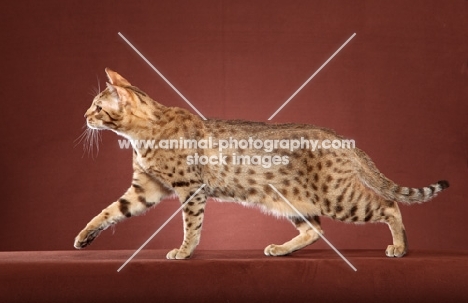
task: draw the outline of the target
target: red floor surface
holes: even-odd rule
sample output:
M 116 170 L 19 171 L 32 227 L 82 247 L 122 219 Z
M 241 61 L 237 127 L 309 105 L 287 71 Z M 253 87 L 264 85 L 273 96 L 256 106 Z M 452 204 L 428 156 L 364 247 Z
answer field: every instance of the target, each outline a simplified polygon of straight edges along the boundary
M 170 261 L 165 259 L 165 250 L 143 250 L 118 273 L 118 268 L 132 255 L 133 251 L 78 251 L 4 252 L 0 253 L 0 302 L 180 302 L 185 299 L 194 302 L 283 302 L 297 300 L 308 302 L 447 302 L 464 302 L 468 300 L 467 280 L 468 276 L 468 252 L 449 252 L 411 251 L 409 255 L 400 259 L 385 258 L 383 251 L 367 250 L 350 250 L 342 252 L 358 270 L 354 271 L 332 251 L 304 250 L 287 257 L 275 258 L 263 256 L 261 251 L 198 251 L 190 261 Z

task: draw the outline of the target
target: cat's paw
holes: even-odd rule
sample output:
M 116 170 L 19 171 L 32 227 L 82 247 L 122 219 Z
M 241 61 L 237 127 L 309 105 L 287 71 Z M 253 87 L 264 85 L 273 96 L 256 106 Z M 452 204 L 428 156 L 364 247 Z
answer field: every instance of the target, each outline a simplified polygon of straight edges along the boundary
M 166 256 L 167 259 L 176 260 L 186 259 L 190 258 L 191 254 L 185 252 L 179 249 L 174 249 L 170 251 Z
M 387 257 L 403 257 L 406 253 L 406 248 L 403 246 L 388 245 L 388 246 L 385 252 Z
M 264 249 L 264 254 L 267 256 L 282 256 L 290 254 L 291 252 L 290 250 L 284 247 L 284 245 L 279 245 L 271 244 Z
M 90 229 L 83 229 L 78 235 L 75 239 L 74 246 L 77 249 L 81 249 L 87 246 L 92 243 L 95 238 L 101 233 L 103 229 L 94 229 L 88 230 Z

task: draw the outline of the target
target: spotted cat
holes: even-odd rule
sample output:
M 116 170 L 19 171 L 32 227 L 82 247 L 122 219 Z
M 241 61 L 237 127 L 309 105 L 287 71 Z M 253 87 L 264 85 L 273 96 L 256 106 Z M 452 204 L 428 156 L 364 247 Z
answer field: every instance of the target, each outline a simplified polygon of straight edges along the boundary
M 299 232 L 298 236 L 281 245 L 268 245 L 263 252 L 271 256 L 287 255 L 316 241 L 322 232 L 319 216 L 326 216 L 343 222 L 382 222 L 388 224 L 393 237 L 393 243 L 384 251 L 388 257 L 402 257 L 408 250 L 406 234 L 397 201 L 409 204 L 428 201 L 450 185 L 445 180 L 421 188 L 400 187 L 380 173 L 367 155 L 357 148 L 322 148 L 312 149 L 311 146 L 293 149 L 287 142 L 329 142 L 339 142 L 344 139 L 330 130 L 309 125 L 291 124 L 269 124 L 257 122 L 216 120 L 212 119 L 204 120 L 184 109 L 161 105 L 114 71 L 106 69 L 109 82 L 106 89 L 97 95 L 85 115 L 88 127 L 94 130 L 111 130 L 133 142 L 181 143 L 175 148 L 157 148 L 142 144 L 133 144 L 133 178 L 130 187 L 123 195 L 90 221 L 75 239 L 74 246 L 79 249 L 87 246 L 105 229 L 129 217 L 141 214 L 171 195 L 177 195 L 181 203 L 191 200 L 183 206 L 184 238 L 180 247 L 172 250 L 167 254 L 167 259 L 185 259 L 191 256 L 199 242 L 203 222 L 205 205 L 208 197 L 257 206 L 270 213 L 289 219 Z M 253 147 L 252 143 L 269 143 L 270 149 Z M 283 199 L 290 202 L 304 217 L 299 216 Z M 223 142 L 223 150 L 212 142 Z M 192 146 L 181 145 L 187 138 Z M 249 144 L 248 148 L 241 148 L 240 142 Z M 195 141 L 205 143 L 197 146 Z

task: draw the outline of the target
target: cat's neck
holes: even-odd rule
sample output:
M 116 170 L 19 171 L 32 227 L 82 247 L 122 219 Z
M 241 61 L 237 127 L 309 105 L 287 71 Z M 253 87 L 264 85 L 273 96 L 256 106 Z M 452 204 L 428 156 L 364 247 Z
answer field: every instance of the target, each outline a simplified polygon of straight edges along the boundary
M 136 140 L 145 140 L 158 139 L 158 134 L 156 129 L 163 127 L 169 123 L 168 116 L 163 113 L 167 112 L 168 107 L 161 105 L 156 102 L 146 105 L 150 107 L 143 110 L 136 111 L 128 115 L 125 123 L 121 123 L 117 128 L 112 130 L 119 135 L 129 140 L 135 141 Z
M 133 116 L 131 125 L 114 130 L 117 134 L 131 141 L 134 149 L 138 153 L 144 154 L 147 150 L 146 143 L 150 144 L 157 143 L 163 140 L 170 140 L 175 139 L 177 140 L 181 137 L 193 139 L 201 139 L 204 135 L 205 126 L 201 118 L 183 109 L 175 107 L 164 107 L 162 106 L 149 113 L 144 117 Z

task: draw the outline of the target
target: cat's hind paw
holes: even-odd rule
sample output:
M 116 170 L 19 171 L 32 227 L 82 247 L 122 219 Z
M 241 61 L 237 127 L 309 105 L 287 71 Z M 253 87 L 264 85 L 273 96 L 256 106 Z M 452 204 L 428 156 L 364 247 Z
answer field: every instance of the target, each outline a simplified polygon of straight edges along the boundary
M 406 249 L 404 246 L 388 245 L 387 249 L 386 249 L 385 253 L 387 257 L 403 257 L 406 253 Z
M 179 249 L 172 249 L 166 256 L 166 258 L 172 260 L 179 260 L 186 259 L 190 258 L 191 254 L 188 254 L 183 251 Z

